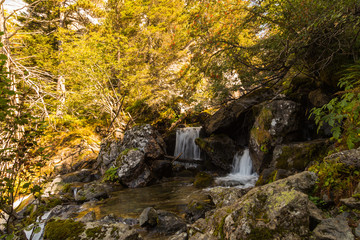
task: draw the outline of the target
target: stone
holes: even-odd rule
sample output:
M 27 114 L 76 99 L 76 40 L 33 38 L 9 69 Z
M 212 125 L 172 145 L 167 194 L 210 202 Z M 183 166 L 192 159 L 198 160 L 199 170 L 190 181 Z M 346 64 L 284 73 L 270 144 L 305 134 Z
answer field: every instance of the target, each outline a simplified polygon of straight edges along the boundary
M 263 88 L 254 91 L 232 102 L 219 110 L 213 115 L 206 120 L 204 126 L 205 133 L 209 136 L 212 134 L 225 133 L 230 133 L 242 126 L 246 126 L 248 125 L 243 123 L 246 121 L 249 121 L 247 114 L 251 109 L 255 105 L 274 97 L 274 94 L 272 90 L 267 88 Z M 245 128 L 243 132 L 248 131 Z
M 70 173 L 60 176 L 60 177 L 64 183 L 83 182 L 85 183 L 90 182 L 96 180 L 98 180 L 100 176 L 98 175 L 97 171 L 95 171 L 91 169 L 82 169 L 82 170 Z
M 96 216 L 94 211 L 89 211 L 91 212 L 86 213 L 86 214 L 78 220 L 81 222 L 91 222 L 96 220 Z
M 229 172 L 232 168 L 232 164 L 234 156 L 239 150 L 232 139 L 226 135 L 222 134 L 223 135 L 213 135 L 207 138 L 199 138 L 195 140 L 196 144 L 199 146 L 202 151 L 206 153 L 207 158 L 212 164 L 221 169 Z
M 352 233 L 351 229 L 348 225 L 346 218 L 342 217 L 343 216 L 339 216 L 335 218 L 331 218 L 322 220 L 320 224 L 314 229 L 313 234 L 316 239 L 323 240 L 339 240 L 337 239 L 346 240 L 354 240 L 354 236 Z
M 237 201 L 250 190 L 250 188 L 246 189 L 236 188 L 222 187 L 216 186 L 218 187 L 215 187 L 203 190 L 206 193 L 210 195 L 212 201 L 216 206 L 217 207 L 221 207 L 228 206 L 233 204 Z
M 154 208 L 151 207 L 145 208 L 139 217 L 139 225 L 142 227 L 154 227 L 157 225 L 158 221 L 158 216 L 157 212 Z
M 356 149 L 347 150 L 343 151 L 332 154 L 326 157 L 325 160 L 330 161 L 336 161 L 340 162 L 344 164 L 348 167 L 354 167 L 359 169 L 360 167 L 360 148 Z
M 200 218 L 204 218 L 205 217 L 205 213 L 214 208 L 216 206 L 212 203 L 211 199 L 209 199 L 201 201 L 197 200 L 192 200 L 187 206 L 185 210 L 185 216 L 186 220 L 193 223 L 194 222 Z
M 254 169 L 256 172 L 260 172 L 268 166 L 271 160 L 272 151 L 275 146 L 283 143 L 283 142 L 292 140 L 297 137 L 299 126 L 298 118 L 300 107 L 299 109 L 299 104 L 289 100 L 275 100 L 273 101 L 265 102 L 254 107 L 258 113 L 256 117 L 255 122 L 250 132 L 249 147 Z
M 195 235 L 199 232 L 202 234 L 206 233 L 219 239 L 305 239 L 323 218 L 322 212 L 309 200 L 308 195 L 302 192 L 311 191 L 315 184 L 316 180 L 316 174 L 309 172 L 304 172 L 260 187 L 255 187 L 231 205 L 219 208 L 207 215 L 205 219 L 200 219 L 191 226 L 189 232 Z
M 359 238 L 360 236 L 360 224 L 358 224 L 354 231 L 356 237 Z
M 177 233 L 179 234 L 187 231 L 187 226 L 184 220 L 178 216 L 172 213 L 166 211 L 160 210 L 157 211 L 158 217 L 158 222 L 155 229 L 153 229 L 157 232 L 158 232 L 167 236 Z
M 352 209 L 356 209 L 360 210 L 360 202 L 357 198 L 351 197 L 350 198 L 340 199 L 340 202 L 346 206 Z
M 126 131 L 123 139 L 122 146 L 124 149 L 134 149 L 134 148 L 138 149 L 145 154 L 145 159 L 161 159 L 166 153 L 166 145 L 163 139 L 160 134 L 156 131 L 154 127 L 149 124 L 145 124 L 147 125 L 136 126 Z
M 107 198 L 109 197 L 109 192 L 111 192 L 113 187 L 108 184 L 99 182 L 92 182 L 84 185 L 75 191 L 76 193 L 74 197 L 76 201 L 80 202 L 84 202 L 89 201 L 95 199 L 97 200 Z
M 118 169 L 117 172 L 120 182 L 128 187 L 133 188 L 146 186 L 152 179 L 151 173 L 148 166 L 145 162 L 145 155 L 142 151 L 135 149 L 131 149 L 125 154 L 120 155 L 116 161 L 115 165 Z
M 148 125 L 136 126 L 126 131 L 122 142 L 112 141 L 102 144 L 100 152 L 97 161 L 97 163 L 103 175 L 111 167 L 117 169 L 118 180 L 124 185 L 131 188 L 142 187 L 147 185 L 154 180 L 154 177 L 163 177 L 158 175 L 161 168 L 156 168 L 154 173 L 151 172 L 153 162 L 157 160 L 161 160 L 166 153 L 166 145 L 160 134 L 151 125 L 147 124 Z M 165 163 L 161 166 L 164 167 Z
M 177 233 L 172 236 L 169 237 L 168 240 L 187 240 L 188 238 L 188 234 L 185 232 L 181 232 L 183 233 Z
M 151 167 L 151 171 L 153 174 L 157 179 L 161 179 L 163 177 L 171 177 L 172 175 L 172 165 L 171 161 L 167 160 L 156 160 L 152 162 Z

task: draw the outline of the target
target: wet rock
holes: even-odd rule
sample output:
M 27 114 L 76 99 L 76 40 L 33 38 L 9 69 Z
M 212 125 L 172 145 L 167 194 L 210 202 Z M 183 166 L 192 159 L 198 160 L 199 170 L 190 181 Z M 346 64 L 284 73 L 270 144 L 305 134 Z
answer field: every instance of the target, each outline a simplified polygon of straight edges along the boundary
M 90 182 L 96 180 L 98 180 L 100 176 L 98 174 L 96 171 L 89 169 L 82 169 L 82 170 L 70 173 L 60 176 L 60 177 L 64 183 L 81 182 L 85 182 L 83 183 Z
M 234 131 L 234 129 L 238 129 L 244 126 L 248 125 L 243 123 L 249 120 L 249 116 L 246 116 L 246 112 L 247 114 L 251 108 L 251 107 L 264 101 L 272 98 L 275 95 L 271 89 L 260 89 L 242 97 L 217 111 L 217 112 L 206 120 L 204 127 L 205 132 L 209 136 L 215 133 L 230 133 Z
M 94 211 L 89 211 L 91 212 L 86 213 L 83 217 L 78 220 L 81 222 L 91 222 L 96 220 L 96 216 Z
M 214 208 L 215 206 L 211 200 L 212 199 L 208 199 L 206 200 L 201 201 L 197 200 L 193 200 L 188 204 L 186 209 L 185 212 L 185 217 L 188 221 L 193 223 L 194 222 L 200 218 L 204 218 L 205 217 L 205 213 Z
M 209 189 L 203 190 L 208 194 L 209 194 L 211 198 L 213 203 L 218 207 L 222 207 L 231 205 L 235 203 L 240 198 L 247 193 L 250 189 L 233 188 L 225 187 L 215 187 Z
M 360 148 L 356 149 L 347 150 L 332 154 L 326 157 L 325 160 L 331 161 L 335 161 L 335 160 L 344 164 L 349 167 L 351 167 L 360 168 Z
M 145 209 L 144 210 L 139 219 L 140 226 L 146 227 L 149 231 L 161 234 L 167 236 L 175 234 L 180 234 L 186 232 L 187 228 L 186 224 L 183 219 L 172 213 L 166 211 L 160 210 L 156 210 L 150 207 Z
M 222 170 L 229 171 L 232 169 L 232 164 L 235 153 L 239 150 L 236 146 L 233 140 L 229 137 L 225 135 L 213 135 L 207 138 L 199 138 L 195 141 L 202 151 L 204 151 L 211 163 L 217 167 L 220 167 Z
M 299 112 L 299 105 L 293 101 L 287 100 L 275 100 L 273 101 L 263 103 L 255 107 L 255 108 L 258 113 L 254 124 L 250 132 L 250 138 L 249 145 L 251 157 L 252 157 L 254 170 L 258 172 L 266 168 L 269 164 L 271 160 L 272 151 L 275 146 L 281 144 L 285 141 L 293 140 L 296 136 L 296 132 L 299 128 L 298 116 Z
M 259 187 L 254 188 L 238 200 L 234 204 L 217 209 L 204 220 L 200 219 L 191 226 L 191 231 L 194 235 L 197 232 L 209 234 L 218 238 L 233 239 L 305 239 L 313 230 L 309 227 L 315 228 L 317 222 L 323 219 L 322 213 L 309 199 L 303 192 L 307 192 L 313 188 L 316 180 L 316 174 L 309 172 L 304 172 L 285 179 Z
M 64 219 L 62 220 L 69 219 L 76 217 L 80 209 L 80 206 L 78 205 L 58 205 L 52 209 L 49 218 L 53 217 L 57 217 L 59 219 Z
M 314 229 L 313 234 L 316 239 L 323 240 L 339 240 L 337 239 L 346 240 L 352 240 L 354 239 L 354 235 L 352 233 L 351 229 L 348 225 L 346 218 L 345 218 L 341 216 L 337 216 L 339 217 L 326 219 L 321 221 L 321 223 Z
M 172 213 L 165 211 L 159 210 L 157 211 L 158 217 L 158 223 L 155 229 L 155 231 L 156 231 L 168 236 L 177 233 L 187 232 L 187 226 L 183 219 L 176 215 Z
M 158 216 L 157 212 L 154 208 L 150 207 L 149 207 L 144 209 L 139 218 L 139 225 L 142 227 L 154 227 L 157 225 L 158 221 Z
M 205 188 L 210 186 L 214 183 L 214 179 L 212 175 L 208 173 L 204 172 L 199 172 L 195 177 L 194 182 L 194 186 L 198 188 Z
M 172 175 L 172 166 L 171 161 L 165 160 L 154 160 L 151 166 L 151 170 L 155 177 L 159 179 L 160 179 L 163 177 L 171 177 Z
M 99 182 L 91 182 L 93 183 L 88 183 L 82 186 L 81 188 L 77 189 L 75 196 L 74 196 L 76 201 L 81 202 L 89 201 L 95 199 L 97 200 L 107 198 L 109 197 L 109 192 L 111 192 L 113 187 L 108 184 Z

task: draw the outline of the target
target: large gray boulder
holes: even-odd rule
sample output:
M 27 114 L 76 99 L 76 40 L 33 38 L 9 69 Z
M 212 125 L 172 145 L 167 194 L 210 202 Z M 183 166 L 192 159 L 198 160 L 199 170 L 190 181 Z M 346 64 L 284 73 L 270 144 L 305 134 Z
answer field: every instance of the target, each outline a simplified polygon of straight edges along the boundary
M 102 174 L 105 174 L 110 167 L 117 170 L 118 181 L 130 188 L 147 186 L 155 177 L 161 178 L 158 173 L 152 174 L 151 169 L 152 163 L 157 160 L 162 159 L 166 152 L 166 148 L 165 143 L 161 136 L 155 128 L 148 124 L 147 125 L 137 126 L 134 127 L 125 132 L 122 142 L 110 142 L 102 145 L 97 161 Z
M 343 151 L 332 154 L 326 157 L 325 160 L 330 161 L 337 161 L 344 164 L 348 167 L 354 167 L 360 169 L 360 148 L 356 149 L 347 150 Z
M 298 117 L 300 108 L 299 109 L 299 104 L 289 100 L 275 100 L 273 101 L 265 102 L 253 108 L 258 112 L 253 126 L 250 132 L 250 136 L 249 145 L 251 157 L 252 157 L 254 170 L 258 172 L 262 170 L 268 166 L 271 160 L 272 151 L 275 146 L 281 144 L 286 141 L 290 141 L 296 138 L 297 131 L 299 127 Z
M 304 239 L 310 236 L 312 231 L 323 218 L 322 213 L 309 199 L 305 192 L 311 191 L 315 184 L 317 178 L 314 172 L 304 172 L 285 179 L 280 180 L 270 184 L 255 188 L 251 190 L 232 205 L 216 209 L 213 213 L 208 215 L 205 219 L 200 219 L 191 226 L 190 232 L 192 236 L 188 239 L 211 239 L 214 237 L 224 239 Z
M 323 139 L 315 139 L 317 140 L 278 145 L 274 148 L 271 161 L 268 167 L 261 172 L 259 184 L 264 184 L 276 180 L 287 177 L 294 174 L 305 170 L 314 161 L 323 159 L 330 144 L 330 141 Z
M 320 224 L 314 229 L 313 234 L 315 238 L 315 239 L 320 240 L 353 240 L 355 239 L 351 229 L 348 225 L 347 219 L 341 215 L 335 218 L 331 218 L 322 220 Z

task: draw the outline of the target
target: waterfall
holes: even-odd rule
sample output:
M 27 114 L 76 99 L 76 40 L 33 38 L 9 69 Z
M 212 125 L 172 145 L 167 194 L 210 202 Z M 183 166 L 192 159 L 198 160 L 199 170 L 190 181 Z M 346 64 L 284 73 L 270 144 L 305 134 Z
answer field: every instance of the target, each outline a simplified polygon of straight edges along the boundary
M 233 160 L 233 165 L 232 174 L 237 175 L 239 175 L 248 176 L 252 174 L 252 161 L 249 153 L 249 149 L 245 149 L 243 155 L 240 155 L 239 152 L 236 153 Z
M 220 177 L 216 179 L 216 182 L 221 185 L 230 186 L 237 186 L 245 188 L 251 187 L 255 186 L 256 180 L 257 182 L 258 177 L 257 173 L 253 173 L 252 170 L 252 161 L 250 156 L 249 149 L 245 149 L 242 155 L 240 155 L 238 151 L 235 155 L 233 159 L 233 168 L 231 173 L 224 177 Z
M 185 128 L 181 128 L 177 130 L 176 135 L 176 143 L 174 155 L 175 156 L 182 154 L 180 158 L 183 159 L 190 159 L 199 160 L 201 159 L 200 154 L 200 149 L 195 143 L 195 139 L 200 137 L 199 136 L 199 132 L 200 134 L 201 127 L 189 127 Z

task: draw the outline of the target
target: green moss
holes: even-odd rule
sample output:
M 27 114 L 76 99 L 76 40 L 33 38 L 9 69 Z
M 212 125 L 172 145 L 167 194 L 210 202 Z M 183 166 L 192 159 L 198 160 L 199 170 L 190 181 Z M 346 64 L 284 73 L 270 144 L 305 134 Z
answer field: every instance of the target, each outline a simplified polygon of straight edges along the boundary
M 251 230 L 251 231 L 249 235 L 248 234 L 248 239 L 251 240 L 270 240 L 275 238 L 273 238 L 274 234 L 274 231 L 267 228 L 260 228 L 256 227 L 252 229 Z
M 304 170 L 310 162 L 315 160 L 322 159 L 325 155 L 327 150 L 326 145 L 320 144 L 305 144 L 301 147 L 282 146 L 282 152 L 277 160 L 276 168 L 285 169 L 289 169 L 294 168 L 298 170 Z M 287 160 L 291 159 L 291 161 Z
M 214 236 L 219 237 L 221 238 L 219 239 L 223 239 L 221 240 L 225 239 L 225 235 L 224 230 L 223 228 L 225 223 L 225 218 L 228 216 L 226 216 L 222 218 L 219 225 L 217 227 L 214 232 Z
M 207 142 L 201 138 L 197 138 L 196 140 L 195 138 L 195 142 L 199 147 L 199 148 L 207 152 L 214 152 L 214 149 L 207 143 L 209 142 Z
M 46 210 L 52 209 L 53 208 L 58 205 L 62 204 L 62 200 L 58 198 L 50 198 L 46 200 Z
M 87 238 L 96 239 L 101 239 L 105 236 L 105 232 L 102 232 L 102 228 L 101 226 L 97 226 L 99 227 L 90 228 L 85 231 L 85 233 L 87 237 Z
M 72 220 L 50 220 L 47 224 L 45 228 L 44 237 L 44 239 L 53 240 L 75 240 L 79 239 L 79 235 L 84 231 L 84 224 L 80 222 L 76 222 Z
M 65 184 L 62 188 L 62 192 L 66 193 L 70 193 L 71 191 L 71 185 L 72 184 L 69 183 Z
M 214 181 L 213 176 L 209 174 L 204 172 L 200 172 L 195 176 L 194 185 L 197 188 L 203 188 L 208 187 L 212 185 Z

